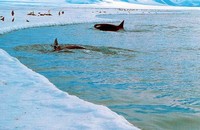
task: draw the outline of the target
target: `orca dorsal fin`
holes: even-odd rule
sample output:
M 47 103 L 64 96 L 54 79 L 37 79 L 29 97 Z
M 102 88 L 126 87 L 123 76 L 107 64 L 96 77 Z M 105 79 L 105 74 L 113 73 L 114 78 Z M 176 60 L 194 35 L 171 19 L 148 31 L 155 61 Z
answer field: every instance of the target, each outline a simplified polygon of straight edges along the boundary
M 58 44 L 57 37 L 54 41 L 54 46 L 58 46 Z
M 125 28 L 124 27 L 124 19 L 119 25 L 118 27 L 121 29 Z

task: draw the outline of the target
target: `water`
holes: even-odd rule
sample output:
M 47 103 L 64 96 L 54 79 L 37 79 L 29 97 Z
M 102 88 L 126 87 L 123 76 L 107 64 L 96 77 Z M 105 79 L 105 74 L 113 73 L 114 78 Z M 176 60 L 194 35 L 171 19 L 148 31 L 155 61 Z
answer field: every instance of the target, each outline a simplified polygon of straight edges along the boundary
M 62 26 L 34 28 L 21 30 L 2 35 L 0 35 L 0 47 L 19 59 L 24 64 L 35 71 L 45 76 L 60 89 L 88 101 L 98 104 L 106 105 L 112 110 L 125 117 L 128 121 L 145 130 L 167 130 L 171 129 L 176 130 L 187 130 L 189 129 L 196 130 L 200 129 L 200 66 L 200 36 L 200 13 L 192 11 L 173 11 L 155 12 L 133 15 L 105 15 L 100 17 L 117 19 L 120 21 L 113 24 L 119 24 L 123 18 L 125 21 L 125 31 L 115 32 L 106 32 L 95 30 L 92 26 L 96 23 L 76 24 Z M 87 50 L 75 50 L 59 52 L 52 52 L 51 45 L 56 37 L 61 44 L 75 44 L 84 46 Z

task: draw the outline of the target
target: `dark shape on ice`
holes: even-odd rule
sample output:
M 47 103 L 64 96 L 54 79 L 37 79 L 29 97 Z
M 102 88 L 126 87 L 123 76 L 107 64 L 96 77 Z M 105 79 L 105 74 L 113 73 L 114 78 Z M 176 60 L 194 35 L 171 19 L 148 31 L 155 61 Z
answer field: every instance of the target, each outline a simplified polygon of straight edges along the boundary
M 12 10 L 11 15 L 14 16 L 14 10 Z
M 0 20 L 3 21 L 5 20 L 5 17 L 4 16 L 0 16 Z

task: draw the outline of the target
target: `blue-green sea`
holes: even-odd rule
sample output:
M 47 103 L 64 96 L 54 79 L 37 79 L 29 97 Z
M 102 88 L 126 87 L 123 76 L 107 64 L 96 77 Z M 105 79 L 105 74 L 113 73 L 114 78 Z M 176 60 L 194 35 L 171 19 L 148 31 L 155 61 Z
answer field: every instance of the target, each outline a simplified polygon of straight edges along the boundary
M 149 13 L 116 15 L 101 15 L 98 17 L 113 19 L 117 21 L 112 23 L 117 25 L 123 20 L 125 20 L 124 31 L 114 32 L 105 32 L 94 29 L 94 23 L 71 24 L 69 25 L 33 28 L 14 31 L 6 34 L 0 35 L 0 47 L 13 56 L 18 58 L 21 62 L 33 70 L 45 76 L 61 90 L 85 100 L 97 104 L 104 105 L 126 118 L 131 123 L 144 130 L 200 130 L 200 11 L 150 11 Z M 56 37 L 60 44 L 75 44 L 87 48 L 82 50 L 67 50 L 59 52 L 52 52 L 52 45 Z

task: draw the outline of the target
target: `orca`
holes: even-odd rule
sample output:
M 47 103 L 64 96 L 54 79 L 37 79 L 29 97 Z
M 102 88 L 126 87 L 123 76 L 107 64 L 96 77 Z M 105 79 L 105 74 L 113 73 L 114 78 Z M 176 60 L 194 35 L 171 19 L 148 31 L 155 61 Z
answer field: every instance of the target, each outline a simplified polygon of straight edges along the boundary
M 106 31 L 113 31 L 124 30 L 124 26 L 123 28 L 124 24 L 124 20 L 117 26 L 118 25 L 108 24 L 95 24 L 94 27 L 95 28 L 99 30 Z
M 60 51 L 66 49 L 87 49 L 83 47 L 82 46 L 74 45 L 66 45 L 60 46 L 58 42 L 57 37 L 54 41 L 54 46 L 53 44 L 54 50 L 55 51 Z

